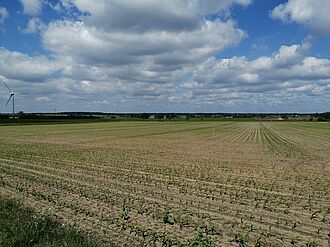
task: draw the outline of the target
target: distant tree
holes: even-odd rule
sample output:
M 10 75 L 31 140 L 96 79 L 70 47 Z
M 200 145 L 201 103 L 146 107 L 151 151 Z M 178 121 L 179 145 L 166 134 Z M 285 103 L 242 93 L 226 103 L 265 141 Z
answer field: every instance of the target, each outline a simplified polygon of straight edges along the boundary
M 157 114 L 156 113 L 155 118 L 159 120 L 164 118 L 164 115 L 162 114 Z
M 317 116 L 317 121 L 330 121 L 330 112 L 324 112 L 326 113 L 322 113 Z
M 323 113 L 317 114 L 316 117 L 317 121 L 322 121 L 327 122 L 325 121 L 330 121 L 330 112 L 325 112 Z
M 146 113 L 142 113 L 144 114 L 141 114 L 141 118 L 144 120 L 149 119 L 150 115 L 151 114 Z
M 19 111 L 17 114 L 19 118 L 23 118 L 25 115 L 26 114 L 22 111 Z
M 170 113 L 168 114 L 167 115 L 167 119 L 172 119 L 177 118 L 177 115 L 174 113 Z

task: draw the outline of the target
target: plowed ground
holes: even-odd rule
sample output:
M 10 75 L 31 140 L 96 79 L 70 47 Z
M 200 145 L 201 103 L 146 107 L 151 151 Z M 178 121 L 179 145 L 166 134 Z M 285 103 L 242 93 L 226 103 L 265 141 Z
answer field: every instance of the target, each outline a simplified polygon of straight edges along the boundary
M 9 197 L 19 198 L 27 205 L 41 211 L 48 209 L 65 223 L 73 224 L 101 238 L 105 246 L 182 246 L 211 241 L 212 246 L 280 246 L 329 246 L 330 232 L 330 123 L 250 122 L 119 122 L 110 123 L 28 126 L 0 126 L 0 194 Z

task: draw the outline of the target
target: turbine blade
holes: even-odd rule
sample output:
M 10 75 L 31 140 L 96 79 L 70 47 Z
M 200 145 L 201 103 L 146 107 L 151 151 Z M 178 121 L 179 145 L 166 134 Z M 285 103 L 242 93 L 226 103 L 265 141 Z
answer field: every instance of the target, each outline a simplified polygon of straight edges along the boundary
M 3 81 L 2 80 L 3 83 L 9 91 L 10 93 L 14 93 L 12 91 L 7 84 Z
M 15 95 L 25 95 L 29 93 L 24 92 L 22 93 L 15 93 Z
M 6 106 L 7 106 L 13 96 L 12 94 L 11 94 L 6 104 Z

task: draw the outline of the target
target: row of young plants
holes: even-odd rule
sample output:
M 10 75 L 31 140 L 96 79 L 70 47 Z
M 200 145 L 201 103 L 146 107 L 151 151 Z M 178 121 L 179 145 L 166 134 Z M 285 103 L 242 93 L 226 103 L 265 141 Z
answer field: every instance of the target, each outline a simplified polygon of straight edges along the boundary
M 96 195 L 92 195 L 93 199 L 95 196 Z M 63 183 L 58 183 L 61 184 Z M 37 179 L 37 178 L 36 177 L 36 179 Z M 40 182 L 40 181 L 39 180 L 39 182 Z M 74 187 L 74 186 L 73 185 L 73 187 Z M 66 187 L 66 189 L 67 189 L 67 188 Z M 134 207 L 134 206 L 133 205 L 133 207 Z
M 216 244 L 218 239 L 230 235 L 230 240 L 238 244 L 245 241 L 241 241 L 239 236 L 234 241 L 237 231 L 247 236 L 249 246 L 257 241 L 262 234 L 264 243 L 269 238 L 269 242 L 283 241 L 290 244 L 291 240 L 288 233 L 283 234 L 281 226 L 301 236 L 300 230 L 308 229 L 319 233 L 323 240 L 327 235 L 328 223 L 326 211 L 328 189 L 324 181 L 319 182 L 313 180 L 308 173 L 305 177 L 292 173 L 279 177 L 284 178 L 289 182 L 278 181 L 274 184 L 276 176 L 268 166 L 264 169 L 267 179 L 244 176 L 244 167 L 240 170 L 227 167 L 222 176 L 213 175 L 204 167 L 202 162 L 192 164 L 196 169 L 188 172 L 182 168 L 182 162 L 155 162 L 158 160 L 146 160 L 144 156 L 134 152 L 127 152 L 121 153 L 120 149 L 111 150 L 111 156 L 98 150 L 84 154 L 83 150 L 71 148 L 47 148 L 37 145 L 30 150 L 28 145 L 19 145 L 20 152 L 27 155 L 32 154 L 31 159 L 27 160 L 20 155 L 13 155 L 9 158 L 28 162 L 20 163 L 2 161 L 8 170 L 17 170 L 12 175 L 11 184 L 15 184 L 15 179 L 21 176 L 22 185 L 27 178 L 26 173 L 34 174 L 28 180 L 36 186 L 40 185 L 44 189 L 39 190 L 27 189 L 30 197 L 53 204 L 55 200 L 60 200 L 61 207 L 70 208 L 78 214 L 97 218 L 101 217 L 91 209 L 100 202 L 106 203 L 111 211 L 115 212 L 114 222 L 119 226 L 124 224 L 131 225 L 127 230 L 132 229 L 130 234 L 143 239 L 143 235 L 152 236 L 151 229 L 146 228 L 146 232 L 140 233 L 140 228 L 145 228 L 145 223 L 140 224 L 141 219 L 147 219 L 171 230 L 177 226 L 189 229 L 191 240 L 197 227 L 201 228 Z M 241 132 L 238 136 L 233 132 L 229 138 L 234 137 L 233 143 L 251 140 L 250 136 L 254 136 L 261 131 L 253 131 L 253 126 L 245 127 L 240 125 Z M 53 196 L 70 191 L 67 199 L 86 198 L 80 206 L 76 206 L 60 197 Z M 272 234 L 267 233 L 263 234 L 268 228 L 261 230 L 260 226 L 264 226 L 270 223 L 275 224 L 272 228 Z M 300 244 L 307 243 L 308 237 L 294 239 L 291 243 Z M 278 149 L 284 140 L 280 137 L 270 137 L 279 142 Z M 120 207 L 126 198 L 125 210 Z M 175 235 L 169 238 L 177 242 Z M 48 182 L 50 189 L 44 188 Z M 54 188 L 59 191 L 53 195 Z M 183 214 L 185 207 L 189 209 Z M 204 133 L 210 132 L 210 127 Z M 22 190 L 18 185 L 17 191 Z M 228 180 L 228 173 L 232 175 Z M 224 235 L 217 236 L 217 232 Z M 320 231 L 319 226 L 324 226 Z M 9 154 L 11 148 L 7 148 Z M 117 209 L 113 210 L 113 204 Z M 252 208 L 254 212 L 248 212 Z

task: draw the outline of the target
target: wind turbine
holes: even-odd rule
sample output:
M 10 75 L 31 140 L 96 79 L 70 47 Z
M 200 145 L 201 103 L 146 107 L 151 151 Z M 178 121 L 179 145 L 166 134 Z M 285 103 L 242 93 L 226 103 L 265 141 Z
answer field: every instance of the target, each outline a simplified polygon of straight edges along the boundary
M 3 81 L 2 81 L 3 83 L 9 91 L 10 92 L 10 96 L 6 104 L 6 107 L 9 103 L 11 99 L 12 100 L 12 104 L 13 116 L 15 115 L 15 95 L 19 95 L 28 94 L 26 93 L 16 93 L 10 89 L 8 85 Z

